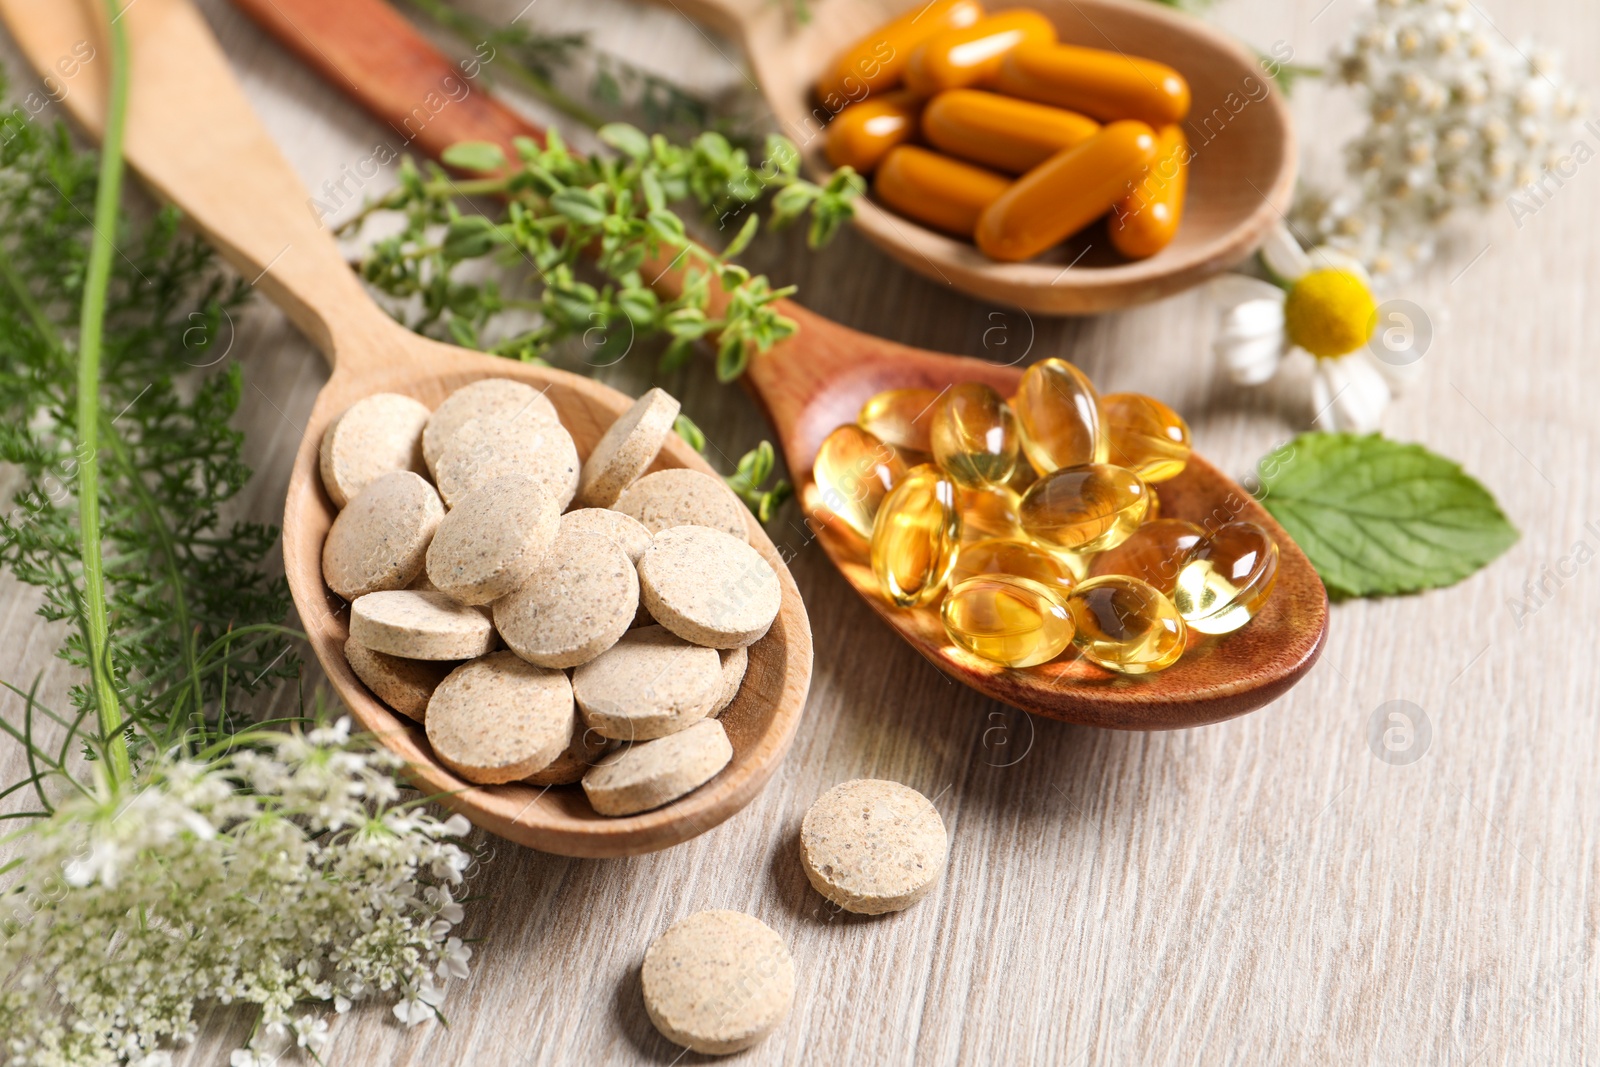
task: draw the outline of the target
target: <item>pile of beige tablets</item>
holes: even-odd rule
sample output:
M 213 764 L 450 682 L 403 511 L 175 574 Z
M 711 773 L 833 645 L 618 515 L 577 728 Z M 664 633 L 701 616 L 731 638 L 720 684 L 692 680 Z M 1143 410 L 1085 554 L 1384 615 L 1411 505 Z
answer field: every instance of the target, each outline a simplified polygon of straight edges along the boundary
M 584 462 L 551 401 L 530 385 L 490 378 L 459 389 L 432 412 L 411 397 L 381 393 L 355 403 L 332 423 L 321 441 L 321 476 L 329 496 L 340 509 L 323 546 L 323 573 L 329 588 L 350 602 L 349 664 L 370 690 L 393 709 L 422 723 L 437 760 L 470 782 L 582 786 L 596 812 L 629 815 L 676 800 L 713 778 L 731 760 L 732 748 L 718 717 L 738 694 L 747 665 L 746 648 L 766 634 L 779 609 L 781 589 L 774 569 L 747 542 L 746 509 L 720 479 L 697 471 L 673 468 L 644 475 L 674 424 L 679 404 L 658 388 L 646 393 L 606 431 Z

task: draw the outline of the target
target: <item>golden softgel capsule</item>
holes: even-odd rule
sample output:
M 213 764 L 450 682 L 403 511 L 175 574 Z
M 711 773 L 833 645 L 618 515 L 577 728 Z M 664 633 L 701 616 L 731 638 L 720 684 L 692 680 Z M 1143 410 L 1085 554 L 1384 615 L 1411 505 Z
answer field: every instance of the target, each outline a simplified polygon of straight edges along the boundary
M 1107 462 L 1107 443 L 1104 435 L 1098 394 L 1086 376 L 1069 362 L 1050 357 L 1034 364 L 1024 373 L 1012 404 L 1018 420 L 1023 451 L 1032 466 L 1041 476 L 1065 467 Z
M 952 642 L 983 659 L 1016 669 L 1043 664 L 1059 656 L 1073 640 L 1074 628 L 1072 617 L 1055 596 L 1038 583 L 1022 577 L 995 574 L 970 578 L 953 587 L 944 599 L 940 614 Z
M 1224 634 L 1239 629 L 1258 612 L 1272 591 L 1278 573 L 1279 549 L 1269 532 L 1255 523 L 1243 521 L 1223 525 L 1192 549 L 1178 574 L 1173 600 L 1190 629 L 1207 634 Z
M 1033 580 L 1063 600 L 1076 585 L 1076 577 L 1066 562 L 1054 555 L 1025 541 L 998 538 L 967 542 L 960 550 L 949 579 L 951 587 L 970 578 L 986 575 L 1009 575 Z
M 921 453 L 932 453 L 929 429 L 933 408 L 940 395 L 936 390 L 921 388 L 902 388 L 883 391 L 868 399 L 858 414 L 857 425 L 881 440 L 899 449 Z
M 1140 526 L 1147 514 L 1150 498 L 1149 487 L 1133 472 L 1108 464 L 1090 464 L 1057 471 L 1040 479 L 1022 498 L 1020 518 L 1024 530 L 1030 538 L 1049 547 L 1083 553 L 1106 551 L 1122 543 Z
M 1148 482 L 1160 482 L 1174 477 L 1185 468 L 1191 449 L 1190 432 L 1184 420 L 1168 406 L 1153 398 L 1137 393 L 1116 393 L 1101 396 L 1100 407 L 1106 432 L 1108 461 L 1136 472 Z
M 874 519 L 884 498 L 907 474 L 908 468 L 897 451 L 866 431 L 854 425 L 843 425 L 834 430 L 821 444 L 814 465 L 813 474 L 824 505 L 851 529 L 864 538 L 872 537 Z
M 963 544 L 993 538 L 1020 540 L 1025 538 L 1020 523 L 1020 495 L 1007 487 L 983 487 L 960 489 L 958 502 L 963 518 Z
M 1079 586 L 1066 604 L 1075 626 L 1073 642 L 1083 657 L 1100 666 L 1119 673 L 1137 675 L 1159 671 L 1177 662 L 1186 648 L 1186 624 L 1171 601 L 1150 585 L 1132 577 L 1114 575 L 1091 579 Z
M 942 592 L 960 543 L 962 520 L 956 501 L 957 488 L 941 470 L 929 464 L 913 468 L 880 505 L 873 527 L 870 549 L 871 565 L 882 589 L 898 607 L 911 607 L 932 602 Z
M 957 484 L 965 488 L 1004 486 L 1012 476 L 1019 457 L 1019 439 L 1012 410 L 995 389 L 980 383 L 965 383 L 950 387 L 935 405 L 930 424 L 930 438 L 935 461 Z
M 1170 597 L 1175 589 L 1179 574 L 1191 550 L 1205 538 L 1205 532 L 1199 525 L 1182 520 L 1169 519 L 1146 521 L 1120 545 L 1094 557 L 1089 569 L 1090 575 L 1096 577 L 1117 574 L 1139 578 Z

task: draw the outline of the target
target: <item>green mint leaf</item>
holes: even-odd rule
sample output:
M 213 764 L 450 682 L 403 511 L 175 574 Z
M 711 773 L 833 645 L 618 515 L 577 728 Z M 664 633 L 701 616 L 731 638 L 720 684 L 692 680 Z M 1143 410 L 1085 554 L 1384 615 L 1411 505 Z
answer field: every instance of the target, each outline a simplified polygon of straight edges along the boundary
M 1520 536 L 1488 491 L 1457 464 L 1418 445 L 1395 442 L 1376 435 L 1306 433 L 1269 454 L 1260 462 L 1261 485 L 1256 495 L 1305 552 L 1332 593 L 1350 596 L 1391 595 L 1450 585 L 1470 575 L 1503 553 Z
M 607 216 L 604 205 L 598 196 L 588 189 L 576 188 L 565 188 L 553 195 L 550 200 L 551 207 L 565 217 L 580 225 L 593 227 L 601 225 Z
M 503 150 L 497 145 L 490 142 L 478 141 L 458 142 L 445 149 L 441 156 L 442 161 L 449 166 L 477 172 L 493 172 L 501 169 L 507 164 Z

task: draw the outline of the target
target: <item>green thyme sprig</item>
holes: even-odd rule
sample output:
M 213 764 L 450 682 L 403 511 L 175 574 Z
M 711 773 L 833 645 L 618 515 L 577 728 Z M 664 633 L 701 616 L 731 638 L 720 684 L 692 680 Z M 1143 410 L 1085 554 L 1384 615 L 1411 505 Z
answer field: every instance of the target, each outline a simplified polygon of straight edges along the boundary
M 750 209 L 770 193 L 769 217 L 774 227 L 809 218 L 808 241 L 824 245 L 852 213 L 863 182 L 846 167 L 820 186 L 798 176 L 799 155 L 792 142 L 773 134 L 759 163 L 716 132 L 703 133 L 685 147 L 619 123 L 599 130 L 616 157 L 572 153 L 553 129 L 545 146 L 519 137 L 513 163 L 497 145 L 467 142 L 446 151 L 445 163 L 486 176 L 458 182 L 436 165 L 402 164 L 399 186 L 340 228 L 353 233 L 377 213 L 399 213 L 402 230 L 373 244 L 360 265 L 363 278 L 393 301 L 395 311 L 414 329 L 461 345 L 524 360 L 541 360 L 560 340 L 582 337 L 594 364 L 616 362 L 642 337 L 664 336 L 663 369 L 679 367 L 702 338 L 717 337 L 717 377 L 726 382 L 742 374 L 750 358 L 795 332 L 795 324 L 774 307 L 793 287 L 777 288 L 732 261 L 757 233 L 760 215 Z M 672 205 L 691 200 L 728 228 L 738 224 L 734 238 L 718 253 L 694 241 Z M 664 299 L 651 290 L 645 264 L 667 262 L 683 272 L 679 294 Z M 506 292 L 497 277 L 482 278 L 482 261 L 521 269 L 530 292 Z M 491 327 L 509 312 L 533 312 L 534 325 L 490 341 Z M 474 205 L 481 196 L 506 200 L 505 214 L 491 219 Z M 607 282 L 597 287 L 579 277 L 579 263 L 590 257 Z M 720 314 L 712 314 L 712 280 L 728 295 Z

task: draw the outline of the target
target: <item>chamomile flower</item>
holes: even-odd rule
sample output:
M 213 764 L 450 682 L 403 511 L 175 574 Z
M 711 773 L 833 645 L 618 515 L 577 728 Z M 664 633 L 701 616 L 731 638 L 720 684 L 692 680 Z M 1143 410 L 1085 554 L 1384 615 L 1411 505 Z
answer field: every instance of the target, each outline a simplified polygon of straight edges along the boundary
M 1365 432 L 1376 430 L 1395 390 L 1416 371 L 1417 364 L 1397 368 L 1375 358 L 1369 348 L 1379 313 L 1367 271 L 1349 255 L 1327 247 L 1305 252 L 1287 229 L 1280 226 L 1270 235 L 1262 250 L 1262 259 L 1280 285 L 1241 275 L 1228 275 L 1213 288 L 1226 309 L 1214 348 L 1228 375 L 1238 384 L 1259 385 L 1276 376 L 1287 360 L 1313 360 L 1309 399 L 1314 427 L 1323 430 Z

